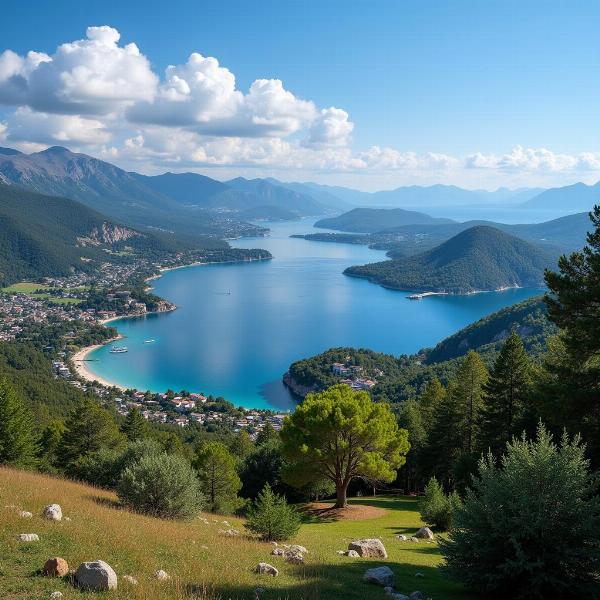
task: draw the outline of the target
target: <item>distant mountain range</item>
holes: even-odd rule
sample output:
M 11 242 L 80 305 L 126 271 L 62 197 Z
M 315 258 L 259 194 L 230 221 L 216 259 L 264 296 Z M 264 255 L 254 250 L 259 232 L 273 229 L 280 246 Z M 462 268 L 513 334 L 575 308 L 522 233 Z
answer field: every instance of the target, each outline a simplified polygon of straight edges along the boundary
M 517 286 L 532 287 L 543 285 L 543 269 L 555 266 L 555 254 L 490 226 L 476 226 L 463 231 L 437 247 L 415 256 L 349 268 L 344 272 L 348 275 L 363 277 L 387 287 L 403 290 L 442 292 L 463 294 L 478 291 L 485 291 Z
M 595 204 L 600 204 L 600 181 L 594 185 L 589 186 L 582 183 L 578 183 L 568 186 L 548 189 L 525 202 L 522 206 L 528 209 L 539 210 L 556 209 L 567 210 L 571 212 L 590 211 Z
M 380 231 L 386 228 L 407 225 L 422 225 L 449 224 L 454 222 L 449 219 L 435 218 L 423 213 L 398 208 L 392 209 L 356 208 L 336 217 L 323 219 L 316 222 L 315 227 L 359 233 L 371 233 Z

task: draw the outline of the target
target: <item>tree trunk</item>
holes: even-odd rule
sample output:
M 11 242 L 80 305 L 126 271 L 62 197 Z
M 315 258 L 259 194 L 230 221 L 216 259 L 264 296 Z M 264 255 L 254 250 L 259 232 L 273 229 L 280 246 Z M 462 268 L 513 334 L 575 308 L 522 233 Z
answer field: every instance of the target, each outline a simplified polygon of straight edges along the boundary
M 337 499 L 334 508 L 348 508 L 347 497 L 347 491 L 348 483 L 341 483 L 336 485 L 336 495 Z

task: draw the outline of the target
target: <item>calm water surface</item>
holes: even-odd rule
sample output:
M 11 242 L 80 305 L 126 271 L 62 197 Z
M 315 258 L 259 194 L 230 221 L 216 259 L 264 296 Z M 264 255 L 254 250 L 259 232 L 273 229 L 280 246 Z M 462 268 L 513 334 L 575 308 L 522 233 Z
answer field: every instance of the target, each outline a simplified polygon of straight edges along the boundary
M 236 404 L 249 408 L 291 409 L 295 404 L 280 379 L 292 362 L 337 346 L 363 347 L 396 355 L 413 352 L 432 345 L 464 326 L 492 312 L 536 294 L 540 291 L 524 289 L 467 296 L 436 297 L 409 302 L 406 292 L 387 290 L 363 280 L 346 277 L 341 273 L 347 266 L 385 259 L 385 253 L 361 246 L 313 242 L 290 238 L 289 234 L 312 232 L 312 221 L 305 221 L 268 224 L 273 233 L 267 238 L 237 240 L 233 245 L 246 248 L 259 247 L 268 249 L 274 256 L 273 260 L 254 263 L 198 266 L 171 271 L 153 283 L 156 293 L 175 303 L 179 308 L 172 313 L 122 320 L 115 323 L 129 349 L 127 354 L 109 354 L 109 347 L 100 348 L 91 355 L 90 369 L 100 377 L 125 386 L 158 391 L 187 389 L 222 396 Z M 155 343 L 143 344 L 153 338 Z

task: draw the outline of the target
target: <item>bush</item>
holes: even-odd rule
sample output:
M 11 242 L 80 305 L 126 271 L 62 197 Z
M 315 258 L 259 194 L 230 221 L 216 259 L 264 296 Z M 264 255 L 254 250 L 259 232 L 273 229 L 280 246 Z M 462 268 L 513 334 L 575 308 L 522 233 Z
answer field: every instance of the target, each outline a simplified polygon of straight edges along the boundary
M 265 541 L 285 541 L 296 535 L 300 526 L 300 517 L 295 509 L 286 502 L 285 498 L 274 493 L 268 483 L 248 511 L 248 518 L 246 526 L 249 530 L 260 535 Z
M 420 512 L 422 520 L 428 525 L 443 531 L 449 530 L 452 524 L 453 512 L 462 504 L 456 491 L 447 496 L 443 491 L 436 478 L 432 477 L 425 488 L 425 493 L 420 505 Z
M 468 491 L 463 506 L 455 511 L 453 528 L 447 541 L 440 542 L 446 561 L 445 569 L 451 577 L 483 592 L 486 596 L 497 595 L 514 598 L 597 598 L 600 568 L 600 499 L 597 495 L 598 479 L 591 476 L 579 438 L 570 441 L 565 434 L 559 447 L 553 443 L 551 435 L 540 424 L 535 442 L 517 438 L 508 445 L 499 468 L 491 455 L 480 461 L 478 477 L 474 478 L 472 489 Z
M 144 513 L 164 518 L 181 519 L 193 518 L 202 509 L 204 501 L 199 482 L 190 464 L 184 459 L 178 456 L 162 454 L 146 454 L 123 471 L 118 487 L 118 495 L 121 501 L 135 510 Z

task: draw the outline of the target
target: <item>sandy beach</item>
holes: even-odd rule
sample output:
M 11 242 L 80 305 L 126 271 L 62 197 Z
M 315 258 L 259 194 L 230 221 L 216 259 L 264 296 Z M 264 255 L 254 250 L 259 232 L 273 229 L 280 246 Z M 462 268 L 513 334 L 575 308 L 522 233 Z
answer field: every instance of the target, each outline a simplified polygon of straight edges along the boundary
M 102 385 L 108 387 L 115 387 L 123 391 L 128 389 L 120 385 L 108 381 L 96 375 L 89 370 L 86 363 L 88 355 L 95 350 L 109 343 L 122 339 L 121 334 L 115 338 L 106 341 L 105 344 L 99 344 L 83 348 L 73 355 L 71 358 L 73 365 L 79 377 L 91 383 L 91 382 L 96 381 Z M 105 322 L 116 320 L 123 317 L 114 317 L 116 318 L 106 320 Z

